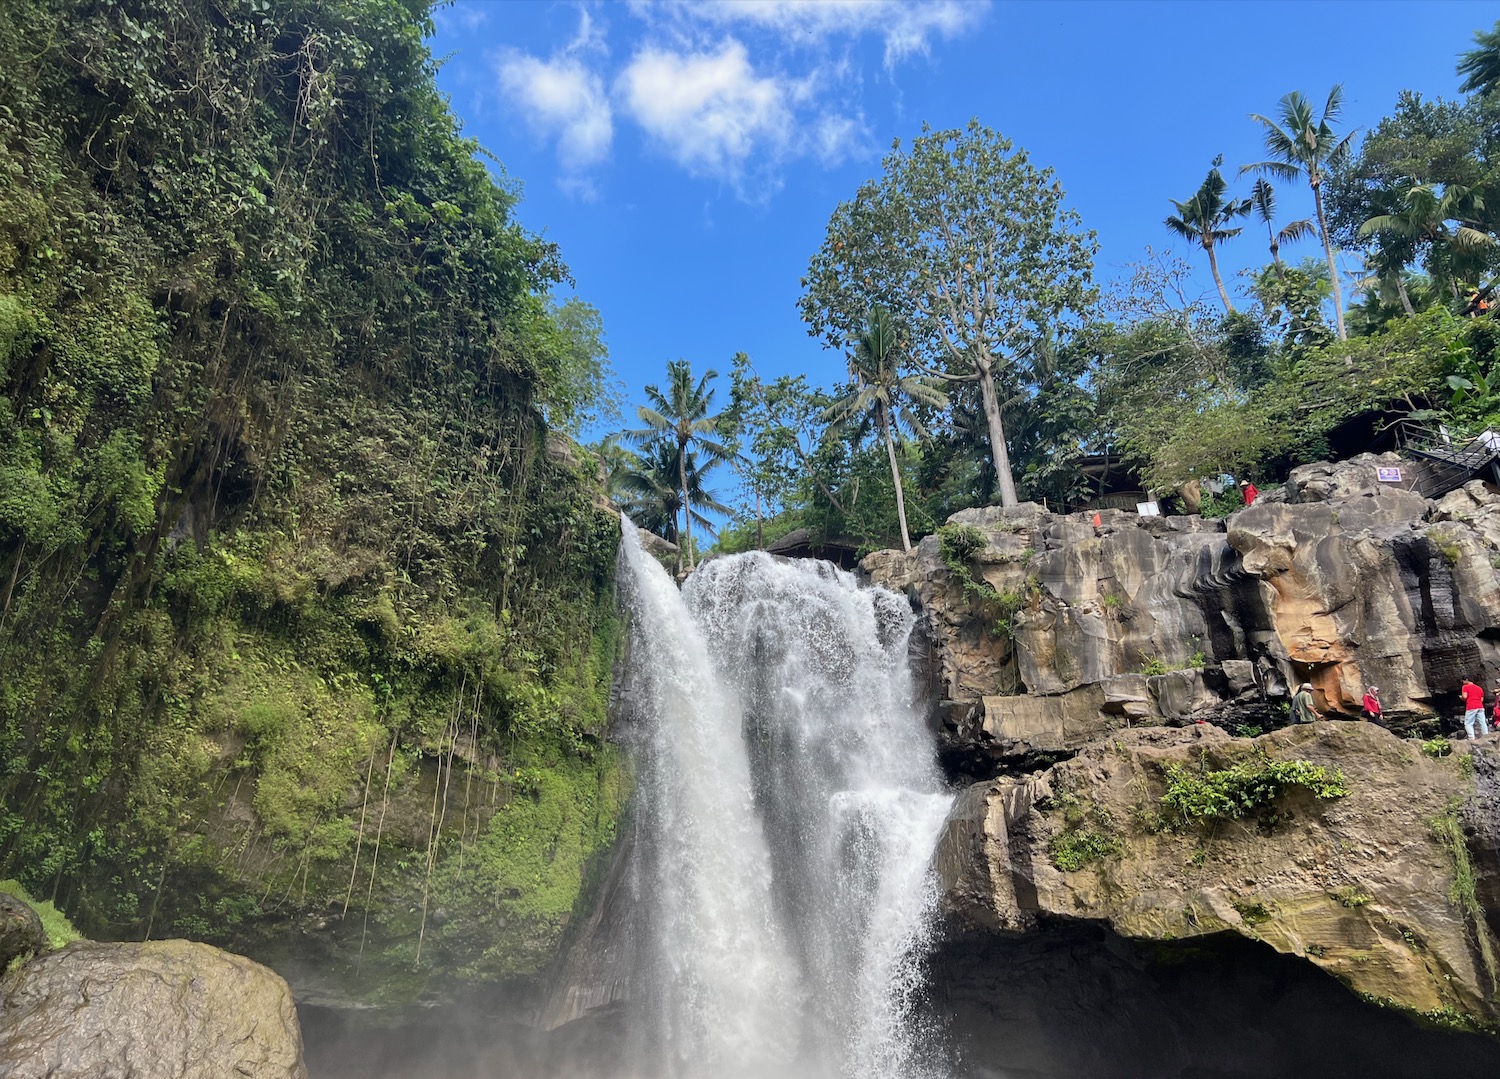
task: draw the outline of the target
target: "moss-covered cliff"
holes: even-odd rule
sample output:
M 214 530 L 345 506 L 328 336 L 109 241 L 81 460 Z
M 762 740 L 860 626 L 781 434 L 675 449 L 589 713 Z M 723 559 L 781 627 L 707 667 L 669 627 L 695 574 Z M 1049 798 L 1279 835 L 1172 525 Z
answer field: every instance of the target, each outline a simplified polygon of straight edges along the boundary
M 609 842 L 627 790 L 620 759 L 601 740 L 616 638 L 611 586 L 617 522 L 599 505 L 594 463 L 553 432 L 588 402 L 588 354 L 554 316 L 547 290 L 567 278 L 557 252 L 513 221 L 514 193 L 491 178 L 433 86 L 424 3 L 377 0 L 215 4 L 191 0 L 17 0 L 0 26 L 0 871 L 59 904 L 97 938 L 188 935 L 275 959 L 321 954 L 329 995 L 417 996 L 435 968 L 474 979 L 531 973 L 551 954 L 593 855 Z

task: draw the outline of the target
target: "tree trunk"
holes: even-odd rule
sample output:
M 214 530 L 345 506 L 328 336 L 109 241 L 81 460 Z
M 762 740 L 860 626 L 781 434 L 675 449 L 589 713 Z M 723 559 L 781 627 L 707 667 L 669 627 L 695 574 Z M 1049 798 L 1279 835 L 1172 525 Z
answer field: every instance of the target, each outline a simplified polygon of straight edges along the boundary
M 891 429 L 883 405 L 877 415 L 882 436 L 886 446 L 894 484 L 896 503 L 904 552 L 909 556 L 912 550 L 904 506 L 904 496 Z
M 691 513 L 687 482 L 686 461 L 687 445 L 679 443 L 679 472 L 684 520 L 681 536 L 683 541 L 682 548 L 679 552 L 679 568 L 685 554 L 687 562 L 686 568 L 690 572 L 694 569 L 692 555 L 691 528 Z
M 1415 312 L 1406 289 L 1404 283 L 1400 270 L 1398 269 L 1395 276 L 1395 283 L 1399 298 L 1406 315 L 1410 316 L 1414 316 Z
M 990 364 L 986 362 L 975 363 L 980 375 L 978 380 L 991 443 L 992 461 L 996 471 L 1003 507 L 1010 507 L 1019 504 L 1012 475 L 1000 409 L 991 375 Z
M 1214 248 L 1212 244 L 1206 244 L 1205 249 L 1208 256 L 1211 271 L 1227 313 L 1232 314 L 1236 313 L 1221 277 L 1217 264 Z
M 1337 337 L 1341 341 L 1347 340 L 1344 317 L 1341 289 L 1332 246 L 1327 227 L 1319 181 L 1315 178 L 1311 183 L 1315 199 L 1315 208 L 1320 235 L 1324 245 L 1327 262 L 1331 278 L 1331 283 L 1335 308 Z
M 1280 243 L 1277 238 L 1271 223 L 1268 221 L 1269 246 L 1275 268 L 1280 281 L 1285 283 L 1285 270 L 1279 255 Z

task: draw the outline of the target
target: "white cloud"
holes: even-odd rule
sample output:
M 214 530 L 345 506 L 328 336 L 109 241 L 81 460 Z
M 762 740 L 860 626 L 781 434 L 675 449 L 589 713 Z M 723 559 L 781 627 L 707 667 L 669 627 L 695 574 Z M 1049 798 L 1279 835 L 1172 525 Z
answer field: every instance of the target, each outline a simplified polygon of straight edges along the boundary
M 671 158 L 693 175 L 727 181 L 744 197 L 763 196 L 779 186 L 778 168 L 791 158 L 809 154 L 832 166 L 856 152 L 866 134 L 862 121 L 818 105 L 823 89 L 814 78 L 800 79 L 755 71 L 743 43 L 727 37 L 716 49 L 679 51 L 659 45 L 646 46 L 633 57 L 616 82 L 616 95 L 623 108 Z
M 757 146 L 767 146 L 778 152 L 791 135 L 792 121 L 787 85 L 777 79 L 755 75 L 743 45 L 729 38 L 716 53 L 681 53 L 650 46 L 635 56 L 620 77 L 617 87 L 628 113 L 680 164 L 697 175 L 734 176 Z
M 989 11 L 987 0 L 741 0 L 632 0 L 631 10 L 652 22 L 674 22 L 681 27 L 697 23 L 720 27 L 751 26 L 774 33 L 789 45 L 817 48 L 825 47 L 832 39 L 878 35 L 885 40 L 885 62 L 888 68 L 913 55 L 928 53 L 931 37 L 953 38 L 981 21 Z
M 543 137 L 556 137 L 560 163 L 567 174 L 582 172 L 602 161 L 608 154 L 613 136 L 613 112 L 601 78 L 575 57 L 566 54 L 546 61 L 514 50 L 504 50 L 498 55 L 497 74 L 501 88 L 510 100 L 507 104 Z

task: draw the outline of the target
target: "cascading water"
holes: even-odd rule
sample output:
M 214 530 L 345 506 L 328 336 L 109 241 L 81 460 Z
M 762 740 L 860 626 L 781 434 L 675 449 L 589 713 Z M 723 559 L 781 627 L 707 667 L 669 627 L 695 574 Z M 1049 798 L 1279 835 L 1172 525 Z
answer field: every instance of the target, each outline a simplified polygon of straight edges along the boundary
M 780 562 L 759 553 L 714 560 L 695 572 L 682 591 L 643 549 L 627 521 L 619 573 L 632 623 L 629 679 L 640 781 L 637 887 L 643 957 L 632 994 L 637 1016 L 631 1072 L 646 1079 L 836 1079 L 926 1079 L 940 1073 L 914 1009 L 935 895 L 928 862 L 951 801 L 937 773 L 931 739 L 912 700 L 906 648 L 914 620 L 905 601 L 821 562 Z

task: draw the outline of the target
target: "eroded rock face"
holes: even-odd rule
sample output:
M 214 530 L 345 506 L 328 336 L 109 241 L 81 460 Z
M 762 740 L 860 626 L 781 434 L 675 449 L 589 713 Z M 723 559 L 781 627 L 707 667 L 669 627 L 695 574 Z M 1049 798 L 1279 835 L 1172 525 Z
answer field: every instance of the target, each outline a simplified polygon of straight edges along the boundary
M 949 912 L 958 924 L 979 931 L 1028 932 L 1045 922 L 1103 922 L 1124 938 L 1164 941 L 1237 934 L 1311 961 L 1356 990 L 1418 1012 L 1454 1012 L 1494 1020 L 1500 940 L 1489 922 L 1450 896 L 1457 871 L 1455 857 L 1434 825 L 1472 793 L 1462 751 L 1445 759 L 1428 758 L 1412 743 L 1371 724 L 1330 722 L 1291 727 L 1253 740 L 1232 738 L 1211 725 L 1124 731 L 1041 773 L 971 786 L 954 809 L 936 859 Z M 1323 802 L 1298 786 L 1245 819 L 1183 822 L 1161 818 L 1168 766 L 1221 769 L 1263 755 L 1270 760 L 1302 760 L 1344 772 L 1350 794 Z M 1085 831 L 1106 839 L 1103 853 L 1065 871 L 1057 853 Z M 1500 803 L 1488 786 L 1468 805 L 1472 820 L 1495 821 Z M 1500 866 L 1490 851 L 1474 867 L 1484 889 L 1493 890 Z M 1474 769 L 1488 776 L 1500 772 L 1500 754 L 1482 742 Z
M 283 978 L 252 961 L 203 944 L 180 941 L 114 944 L 80 942 L 32 961 L 0 979 L 0 1073 L 8 1079 L 305 1079 L 300 1030 L 291 994 Z
M 1500 583 L 1494 562 L 1500 547 L 1500 498 L 1476 482 L 1435 504 L 1399 486 L 1377 482 L 1377 468 L 1400 459 L 1366 455 L 1351 461 L 1298 468 L 1284 489 L 1219 522 L 1193 517 L 1141 517 L 1126 513 L 1054 515 L 1035 505 L 963 511 L 949 523 L 976 527 L 986 542 L 969 563 L 969 572 L 1009 600 L 1013 613 L 976 597 L 943 561 L 937 536 L 925 538 L 910 557 L 889 550 L 868 556 L 862 566 L 875 582 L 910 595 L 921 609 L 937 662 L 942 750 L 950 769 L 982 776 L 1064 754 L 1117 729 L 1206 718 L 1228 727 L 1278 725 L 1293 686 L 1312 681 L 1320 711 L 1355 717 L 1366 685 L 1379 685 L 1388 722 L 1399 728 L 1457 712 L 1459 683 L 1467 676 L 1492 682 L 1500 670 Z

